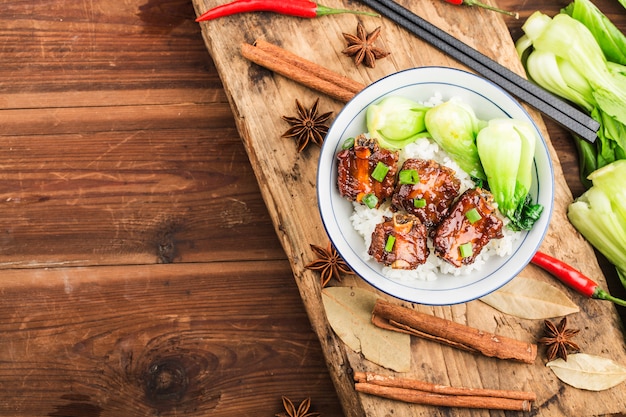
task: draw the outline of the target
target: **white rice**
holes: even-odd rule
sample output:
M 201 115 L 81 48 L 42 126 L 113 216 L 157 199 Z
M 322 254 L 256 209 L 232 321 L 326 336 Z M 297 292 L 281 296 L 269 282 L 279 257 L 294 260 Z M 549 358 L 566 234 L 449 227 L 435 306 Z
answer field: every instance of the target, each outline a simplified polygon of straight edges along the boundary
M 426 263 L 413 270 L 394 269 L 390 267 L 383 267 L 382 272 L 388 278 L 400 281 L 428 280 L 436 280 L 440 274 L 447 274 L 455 276 L 467 275 L 473 271 L 481 268 L 487 259 L 493 256 L 505 257 L 512 253 L 515 242 L 520 238 L 522 233 L 510 230 L 507 226 L 508 220 L 500 216 L 504 224 L 502 231 L 504 236 L 500 239 L 493 239 L 485 246 L 472 264 L 460 267 L 456 267 L 444 261 L 434 254 L 431 238 L 427 239 L 430 253 Z M 475 185 L 470 176 L 464 171 L 434 142 L 427 138 L 422 138 L 400 150 L 399 159 L 399 167 L 407 158 L 431 159 L 454 170 L 461 183 L 459 195 Z M 365 249 L 362 255 L 365 260 L 374 259 L 367 253 L 371 243 L 371 237 L 376 225 L 382 222 L 384 216 L 391 217 L 392 213 L 388 200 L 377 208 L 371 209 L 360 203 L 353 203 L 354 211 L 350 218 L 353 227 L 364 239 Z

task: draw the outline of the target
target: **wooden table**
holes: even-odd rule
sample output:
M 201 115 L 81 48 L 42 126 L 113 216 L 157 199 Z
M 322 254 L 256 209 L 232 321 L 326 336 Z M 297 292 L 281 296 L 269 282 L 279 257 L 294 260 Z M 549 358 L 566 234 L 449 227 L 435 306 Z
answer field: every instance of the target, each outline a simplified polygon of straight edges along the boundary
M 119 416 L 176 415 L 249 416 L 274 415 L 282 410 L 281 395 L 297 403 L 310 396 L 314 410 L 331 417 L 342 413 L 319 343 L 311 328 L 284 252 L 276 235 L 233 120 L 233 115 L 214 66 L 203 42 L 191 2 L 183 0 L 84 2 L 53 0 L 43 5 L 20 2 L 5 3 L 0 18 L 0 205 L 2 212 L 0 234 L 0 416 Z M 575 149 L 568 133 L 545 119 L 573 195 L 581 194 Z M 501 8 L 521 8 L 522 20 L 505 19 L 515 40 L 520 34 L 520 24 L 537 8 L 552 15 L 568 2 L 517 2 L 501 0 Z M 626 15 L 615 1 L 601 0 L 594 2 L 624 31 Z M 612 269 L 601 260 L 613 294 L 625 296 Z

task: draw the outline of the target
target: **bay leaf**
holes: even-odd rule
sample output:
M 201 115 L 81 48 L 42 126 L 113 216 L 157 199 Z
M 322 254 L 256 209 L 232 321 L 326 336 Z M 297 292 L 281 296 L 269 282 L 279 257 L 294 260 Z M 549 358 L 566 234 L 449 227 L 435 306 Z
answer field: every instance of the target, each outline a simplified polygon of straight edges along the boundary
M 479 299 L 483 302 L 504 313 L 526 319 L 544 319 L 565 316 L 579 311 L 579 307 L 562 291 L 555 287 L 545 282 L 534 279 L 518 276 L 499 289 Z
M 322 290 L 323 303 L 329 323 L 336 334 L 346 345 L 356 352 L 361 354 L 370 361 L 386 368 L 399 372 L 405 372 L 409 370 L 411 361 L 410 335 L 381 329 L 371 324 L 371 317 L 374 305 L 378 296 L 371 291 L 355 287 L 327 287 Z
M 626 367 L 621 365 L 610 359 L 582 353 L 567 355 L 567 361 L 559 358 L 546 364 L 555 374 L 560 380 L 576 388 L 594 391 L 599 391 L 611 388 L 623 382 L 626 378 Z

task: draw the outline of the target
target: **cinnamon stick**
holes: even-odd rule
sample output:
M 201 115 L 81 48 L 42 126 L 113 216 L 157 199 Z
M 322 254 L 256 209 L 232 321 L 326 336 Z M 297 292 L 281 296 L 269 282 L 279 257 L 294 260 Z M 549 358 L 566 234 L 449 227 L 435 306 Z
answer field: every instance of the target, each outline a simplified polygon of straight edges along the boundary
M 424 338 L 468 351 L 502 359 L 509 359 L 531 364 L 536 360 L 537 348 L 535 344 L 501 336 L 464 325 L 445 319 L 423 313 L 379 299 L 374 306 L 372 321 L 378 327 L 401 332 Z
M 315 75 L 320 78 L 330 82 L 348 91 L 351 91 L 355 94 L 364 89 L 365 85 L 322 66 L 307 60 L 295 54 L 276 45 L 261 39 L 257 39 L 253 45 L 262 50 L 279 57 L 285 61 L 305 71 Z
M 416 404 L 451 407 L 489 409 L 497 410 L 531 411 L 531 402 L 527 400 L 512 399 L 508 398 L 478 396 L 456 395 L 445 395 L 422 391 L 402 388 L 384 386 L 368 383 L 355 383 L 355 389 L 360 392 L 395 400 Z
M 365 86 L 339 74 L 333 72 L 319 65 L 298 56 L 279 47 L 264 41 L 257 40 L 254 45 L 244 43 L 241 47 L 242 55 L 249 60 L 283 76 L 345 103 L 352 99 L 357 93 L 362 90 Z
M 382 375 L 370 372 L 354 372 L 354 379 L 356 383 L 368 383 L 382 386 L 422 391 L 444 395 L 475 396 L 503 398 L 532 401 L 536 401 L 536 394 L 532 392 L 515 390 L 505 390 L 478 388 L 455 387 L 444 385 L 434 384 L 429 382 L 413 379 Z

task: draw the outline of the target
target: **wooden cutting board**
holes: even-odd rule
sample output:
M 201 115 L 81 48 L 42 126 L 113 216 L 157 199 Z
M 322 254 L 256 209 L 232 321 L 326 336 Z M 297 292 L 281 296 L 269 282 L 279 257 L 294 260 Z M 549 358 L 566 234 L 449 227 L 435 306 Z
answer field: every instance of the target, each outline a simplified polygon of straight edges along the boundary
M 279 238 L 291 263 L 294 275 L 313 328 L 319 339 L 346 416 L 450 416 L 450 409 L 410 405 L 356 393 L 351 375 L 353 371 L 373 371 L 388 373 L 345 346 L 328 325 L 321 299 L 319 275 L 304 267 L 315 258 L 309 244 L 325 246 L 328 241 L 317 210 L 315 185 L 319 148 L 311 146 L 298 154 L 294 140 L 280 138 L 289 126 L 280 116 L 296 114 L 296 98 L 309 108 L 319 96 L 321 112 L 332 111 L 337 115 L 343 104 L 249 62 L 240 55 L 241 44 L 264 39 L 366 85 L 395 71 L 418 66 L 439 65 L 465 68 L 385 18 L 349 15 L 328 16 L 310 20 L 265 13 L 255 13 L 228 17 L 201 24 L 205 42 L 222 78 L 241 135 Z M 425 379 L 435 383 L 460 386 L 531 390 L 537 394 L 536 414 L 543 416 L 585 416 L 609 414 L 626 410 L 626 383 L 600 393 L 578 390 L 561 383 L 546 366 L 542 348 L 534 365 L 525 365 L 481 357 L 428 342 L 413 340 L 412 370 L 403 376 Z M 499 15 L 476 8 L 454 7 L 439 0 L 408 1 L 398 1 L 422 17 L 518 73 L 523 72 L 507 27 Z M 586 299 L 566 289 L 534 266 L 528 266 L 521 275 L 550 282 L 562 289 L 580 306 L 581 311 L 568 317 L 571 326 L 582 330 L 576 340 L 584 352 L 610 358 L 626 365 L 626 349 L 620 321 L 614 307 L 609 303 Z M 604 285 L 604 279 L 592 249 L 580 238 L 567 220 L 565 210 L 573 198 L 566 184 L 554 149 L 550 145 L 556 176 L 556 204 L 549 232 L 541 249 L 572 264 Z M 542 320 L 524 320 L 500 313 L 479 300 L 459 305 L 439 307 L 417 306 L 413 308 L 491 332 L 533 342 L 541 335 Z M 383 29 L 377 45 L 391 52 L 390 56 L 378 61 L 375 68 L 356 67 L 351 59 L 340 53 L 346 45 L 341 32 L 354 33 L 359 20 L 369 33 L 379 26 Z M 504 412 L 481 410 L 454 410 L 457 416 L 501 416 Z M 219 0 L 193 0 L 198 14 L 225 1 Z M 365 9 L 357 2 L 327 1 L 323 4 L 332 7 Z M 359 278 L 347 279 L 332 284 L 370 288 Z M 529 110 L 547 138 L 547 132 L 539 113 Z

